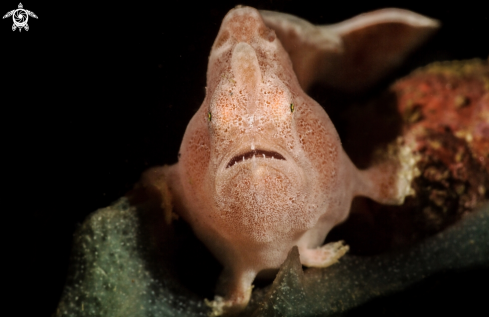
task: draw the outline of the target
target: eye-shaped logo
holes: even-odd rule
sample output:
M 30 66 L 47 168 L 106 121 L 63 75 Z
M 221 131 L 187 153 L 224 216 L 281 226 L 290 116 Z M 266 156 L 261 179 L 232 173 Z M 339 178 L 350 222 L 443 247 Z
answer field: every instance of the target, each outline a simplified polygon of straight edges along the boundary
M 3 19 L 12 16 L 14 24 L 12 26 L 12 31 L 15 31 L 18 27 L 19 33 L 23 27 L 27 32 L 29 29 L 29 27 L 27 23 L 28 19 L 29 15 L 30 16 L 37 19 L 38 17 L 31 11 L 23 9 L 23 7 L 22 3 L 19 3 L 18 8 L 9 12 L 3 16 Z

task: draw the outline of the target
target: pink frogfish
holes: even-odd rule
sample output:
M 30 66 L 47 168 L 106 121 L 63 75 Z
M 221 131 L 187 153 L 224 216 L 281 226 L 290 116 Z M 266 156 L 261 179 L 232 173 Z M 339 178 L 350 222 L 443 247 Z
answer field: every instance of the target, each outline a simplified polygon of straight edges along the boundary
M 352 199 L 356 196 L 365 196 L 384 204 L 401 204 L 406 196 L 412 193 L 410 185 L 413 158 L 408 157 L 395 164 L 383 164 L 364 170 L 357 169 L 343 150 L 337 131 L 324 109 L 304 91 L 317 82 L 348 91 L 365 89 L 402 61 L 408 53 L 424 41 L 438 26 L 438 22 L 410 11 L 398 9 L 384 9 L 361 15 L 335 25 L 317 26 L 292 15 L 267 11 L 258 11 L 250 7 L 236 7 L 225 16 L 209 57 L 206 96 L 200 108 L 189 122 L 181 145 L 178 164 L 147 171 L 142 182 L 158 182 L 164 176 L 175 213 L 189 223 L 195 234 L 224 266 L 214 301 L 210 302 L 215 314 L 238 312 L 246 306 L 250 298 L 254 279 L 261 272 L 280 267 L 293 245 L 298 247 L 302 264 L 308 267 L 326 267 L 336 262 L 349 249 L 342 241 L 322 245 L 329 231 L 348 217 Z

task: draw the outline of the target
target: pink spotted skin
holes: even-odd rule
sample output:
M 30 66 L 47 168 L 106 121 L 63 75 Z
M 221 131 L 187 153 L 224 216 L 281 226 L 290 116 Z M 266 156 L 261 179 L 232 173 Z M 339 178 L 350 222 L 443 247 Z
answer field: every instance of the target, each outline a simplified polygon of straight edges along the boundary
M 332 122 L 321 106 L 304 92 L 314 76 L 312 68 L 305 65 L 297 51 L 291 52 L 295 38 L 308 31 L 309 26 L 295 30 L 296 34 L 290 34 L 290 16 L 258 11 L 249 7 L 237 7 L 226 14 L 210 54 L 207 75 L 206 96 L 201 106 L 188 125 L 181 146 L 178 164 L 147 172 L 164 175 L 173 201 L 174 211 L 190 224 L 195 234 L 224 266 L 217 293 L 225 298 L 210 304 L 218 314 L 240 310 L 248 303 L 254 278 L 263 270 L 278 269 L 293 246 L 298 246 L 302 263 L 308 266 L 325 267 L 333 263 L 349 249 L 340 243 L 321 247 L 329 230 L 347 218 L 353 197 L 359 195 L 367 196 L 383 203 L 400 203 L 405 195 L 399 193 L 399 185 L 394 173 L 384 173 L 388 168 L 359 171 L 352 163 L 342 148 L 340 139 Z M 342 50 L 341 45 L 330 38 L 338 35 L 327 33 L 326 40 L 332 43 L 325 50 L 338 55 Z M 299 69 L 301 83 L 297 78 L 294 66 Z M 283 46 L 281 40 L 287 42 L 288 52 Z

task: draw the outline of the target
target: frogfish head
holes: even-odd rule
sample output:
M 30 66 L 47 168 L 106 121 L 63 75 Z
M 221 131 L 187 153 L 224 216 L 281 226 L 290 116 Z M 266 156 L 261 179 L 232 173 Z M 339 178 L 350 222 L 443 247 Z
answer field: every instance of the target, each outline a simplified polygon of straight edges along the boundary
M 334 185 L 340 145 L 337 133 L 323 109 L 303 92 L 298 83 L 288 56 L 273 30 L 266 27 L 258 11 L 248 7 L 241 7 L 230 11 L 224 19 L 210 55 L 207 79 L 207 95 L 201 107 L 189 124 L 182 143 L 180 163 L 184 175 L 182 183 L 187 196 L 196 209 L 200 210 L 222 234 L 233 235 L 234 239 L 241 237 L 246 241 L 267 242 L 310 229 L 328 204 L 328 190 Z

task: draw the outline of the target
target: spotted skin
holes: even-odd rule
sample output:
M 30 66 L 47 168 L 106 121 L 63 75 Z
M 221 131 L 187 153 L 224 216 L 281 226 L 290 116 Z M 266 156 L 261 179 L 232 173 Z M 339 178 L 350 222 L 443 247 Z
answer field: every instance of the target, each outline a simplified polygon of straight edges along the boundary
M 249 7 L 236 7 L 225 16 L 209 57 L 206 96 L 200 108 L 188 124 L 180 149 L 179 162 L 174 165 L 148 171 L 145 180 L 159 182 L 163 173 L 171 194 L 175 212 L 191 225 L 194 232 L 224 266 L 215 300 L 207 303 L 213 308 L 214 315 L 239 311 L 246 306 L 250 298 L 253 280 L 260 271 L 278 268 L 294 245 L 298 245 L 302 264 L 314 267 L 326 267 L 337 261 L 349 248 L 340 242 L 322 245 L 328 232 L 347 218 L 353 197 L 359 195 L 367 196 L 382 203 L 400 203 L 409 191 L 398 186 L 396 168 L 375 168 L 361 172 L 354 166 L 342 148 L 337 131 L 324 109 L 304 92 L 310 84 L 318 79 L 316 75 L 335 71 L 325 62 L 315 73 L 303 60 L 306 53 L 312 63 L 323 57 L 333 56 L 340 63 L 344 48 L 341 43 L 351 33 L 360 32 L 374 25 L 378 33 L 380 24 L 405 23 L 405 15 L 412 15 L 429 26 L 410 26 L 418 29 L 420 38 L 437 24 L 429 19 L 404 10 L 381 11 L 371 13 L 358 21 L 358 16 L 348 31 L 348 25 L 320 31 L 306 21 L 276 12 L 261 12 Z M 396 50 L 403 56 L 414 46 L 411 42 Z M 303 55 L 295 49 L 295 44 L 305 43 L 305 38 L 307 43 Z M 343 70 L 349 71 L 345 59 Z M 385 17 L 393 15 L 393 22 Z M 344 82 L 342 88 L 351 89 Z M 378 190 L 387 187 L 393 190 Z M 360 83 L 364 87 L 369 83 Z

